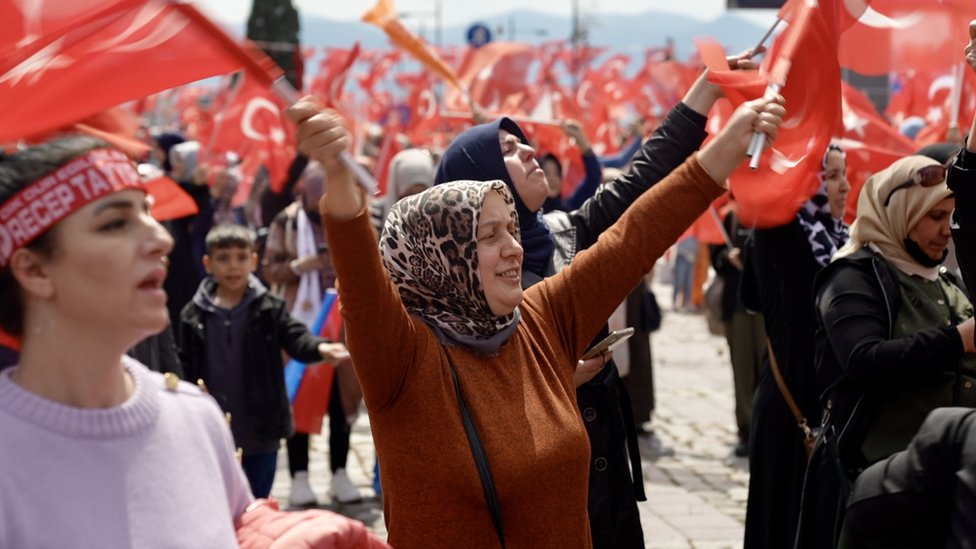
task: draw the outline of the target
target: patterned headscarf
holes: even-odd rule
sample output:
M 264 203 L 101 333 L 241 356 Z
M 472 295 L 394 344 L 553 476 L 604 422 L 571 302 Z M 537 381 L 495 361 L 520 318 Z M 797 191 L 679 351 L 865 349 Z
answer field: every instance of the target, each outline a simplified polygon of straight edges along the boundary
M 938 277 L 938 267 L 925 267 L 909 255 L 904 242 L 912 228 L 937 204 L 952 195 L 945 182 L 928 188 L 917 184 L 891 194 L 894 188 L 913 177 L 915 173 L 925 167 L 940 164 L 935 160 L 921 156 L 910 156 L 896 161 L 892 165 L 868 178 L 860 192 L 856 218 L 851 228 L 851 240 L 836 254 L 834 259 L 844 257 L 869 244 L 878 250 L 885 259 L 904 272 L 932 280 Z M 890 201 L 888 205 L 883 204 L 890 194 Z
M 464 346 L 484 355 L 494 355 L 515 330 L 520 317 L 518 308 L 510 315 L 496 316 L 489 306 L 479 272 L 476 233 L 486 193 L 496 192 L 503 197 L 517 226 L 514 198 L 503 181 L 456 181 L 436 186 L 397 202 L 390 211 L 380 241 L 382 260 L 407 310 L 429 324 L 445 344 Z
M 806 236 L 812 252 L 815 259 L 820 266 L 826 266 L 835 252 L 846 243 L 849 237 L 849 227 L 843 220 L 844 212 L 838 212 L 838 217 L 830 210 L 829 200 L 826 189 L 826 180 L 822 176 L 820 188 L 804 205 L 797 213 L 797 219 Z M 825 175 L 827 158 L 831 152 L 839 152 L 844 155 L 844 150 L 835 145 L 830 145 L 825 153 L 823 158 L 821 175 Z

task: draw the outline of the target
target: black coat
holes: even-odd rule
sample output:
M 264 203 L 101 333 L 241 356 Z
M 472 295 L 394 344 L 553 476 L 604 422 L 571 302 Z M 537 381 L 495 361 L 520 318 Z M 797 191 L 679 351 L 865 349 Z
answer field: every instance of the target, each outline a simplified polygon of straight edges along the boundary
M 256 432 L 266 439 L 287 438 L 293 431 L 290 408 L 285 386 L 281 351 L 298 360 L 306 362 L 322 361 L 317 347 L 328 340 L 311 335 L 304 324 L 291 317 L 285 301 L 269 293 L 265 293 L 250 303 L 245 333 L 242 371 L 244 375 L 244 389 L 248 405 L 248 420 L 253 423 Z M 209 378 L 208 352 L 205 315 L 210 314 L 191 301 L 182 310 L 179 326 L 179 353 L 186 379 L 192 382 L 201 379 L 206 383 Z
M 588 508 L 594 549 L 613 548 L 644 548 L 643 534 L 636 502 L 645 500 L 640 459 L 633 416 L 628 397 L 612 360 L 594 379 L 577 389 L 577 398 L 591 446 L 591 467 L 589 479 Z M 555 211 L 544 215 L 556 245 L 545 276 L 550 276 L 570 263 L 576 253 L 593 245 L 601 233 L 615 223 L 639 196 L 682 164 L 702 143 L 706 135 L 705 126 L 706 118 L 680 103 L 671 112 L 634 157 L 630 171 L 604 186 L 578 209 L 570 212 Z M 542 280 L 537 274 L 523 268 L 523 287 L 528 287 Z M 595 340 L 602 339 L 608 333 L 605 327 Z
M 927 547 L 976 548 L 976 410 L 969 408 L 939 408 L 930 413 L 907 449 L 869 467 L 858 477 L 851 497 L 848 502 L 846 520 L 851 531 L 861 542 L 872 543 L 871 547 Z
M 956 249 L 957 260 L 966 286 L 970 292 L 976 292 L 976 154 L 969 153 L 964 149 L 957 158 L 947 174 L 947 183 L 949 187 L 955 194 L 955 210 L 953 214 L 953 223 L 952 234 Z M 974 300 L 971 294 L 970 301 Z
M 821 267 L 814 257 L 803 229 L 795 219 L 780 227 L 756 230 L 745 254 L 747 258 L 743 275 L 742 300 L 746 308 L 763 313 L 766 332 L 787 387 L 811 426 L 819 425 L 820 415 L 814 373 L 814 340 L 815 318 L 812 295 L 814 277 Z M 800 513 L 800 497 L 807 460 L 803 444 L 803 436 L 772 375 L 767 356 L 761 369 L 754 398 L 751 430 L 750 477 L 744 543 L 745 549 L 756 548 L 791 547 Z

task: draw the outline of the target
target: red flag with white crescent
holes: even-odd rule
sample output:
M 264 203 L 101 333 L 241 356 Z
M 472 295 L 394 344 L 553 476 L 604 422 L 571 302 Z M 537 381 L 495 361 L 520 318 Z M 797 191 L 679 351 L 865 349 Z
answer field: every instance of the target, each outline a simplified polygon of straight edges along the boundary
M 239 187 L 234 202 L 241 203 L 247 199 L 250 183 L 261 165 L 265 165 L 269 173 L 271 187 L 278 192 L 282 189 L 287 176 L 288 167 L 295 154 L 294 126 L 285 118 L 283 111 L 285 107 L 264 82 L 245 74 L 236 91 L 231 93 L 230 102 L 214 115 L 215 134 L 210 137 L 210 153 L 236 152 L 243 158 L 242 169 L 246 179 Z
M 186 83 L 247 67 L 252 71 L 262 65 L 189 4 L 161 0 L 0 0 L 0 104 L 8 107 L 0 110 L 0 143 L 62 127 L 118 104 Z

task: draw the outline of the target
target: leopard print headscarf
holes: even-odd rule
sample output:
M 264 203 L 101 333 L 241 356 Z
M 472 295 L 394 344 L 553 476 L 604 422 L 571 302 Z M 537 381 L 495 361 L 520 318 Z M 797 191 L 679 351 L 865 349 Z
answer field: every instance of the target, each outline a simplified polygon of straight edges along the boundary
M 434 328 L 443 343 L 467 347 L 482 355 L 494 355 L 513 332 L 520 318 L 518 309 L 506 316 L 497 316 L 490 309 L 479 273 L 476 234 L 483 202 L 488 192 L 498 192 L 509 207 L 516 228 L 518 224 L 513 195 L 502 181 L 456 181 L 433 187 L 416 195 L 405 198 L 394 205 L 389 213 L 380 241 L 380 249 L 383 262 L 407 310 Z

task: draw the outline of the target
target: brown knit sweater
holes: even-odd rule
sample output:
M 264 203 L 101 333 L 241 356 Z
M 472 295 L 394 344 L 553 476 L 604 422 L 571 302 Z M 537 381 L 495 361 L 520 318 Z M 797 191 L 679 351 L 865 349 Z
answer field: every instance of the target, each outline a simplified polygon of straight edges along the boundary
M 495 358 L 478 357 L 460 347 L 449 348 L 464 395 L 485 447 L 498 492 L 508 548 L 587 548 L 591 545 L 587 515 L 588 441 L 576 404 L 573 374 L 577 359 L 610 315 L 656 261 L 722 190 L 692 158 L 635 202 L 617 224 L 605 232 L 594 246 L 578 254 L 570 267 L 525 291 L 520 325 Z M 335 265 L 348 345 L 363 389 L 382 472 L 385 515 L 392 545 L 398 549 L 444 547 L 498 547 L 498 542 L 461 419 L 444 348 L 427 324 L 406 312 L 382 265 L 366 208 L 356 218 L 340 223 L 323 214 Z

